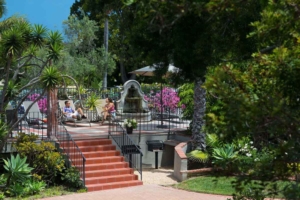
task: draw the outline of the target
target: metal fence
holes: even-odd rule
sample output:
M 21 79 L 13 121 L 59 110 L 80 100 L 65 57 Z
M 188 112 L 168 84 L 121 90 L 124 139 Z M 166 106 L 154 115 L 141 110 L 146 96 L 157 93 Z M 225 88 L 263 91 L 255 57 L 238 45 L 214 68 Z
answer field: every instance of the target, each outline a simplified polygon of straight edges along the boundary
M 140 147 L 134 143 L 123 128 L 119 122 L 113 122 L 115 123 L 110 123 L 109 128 L 109 135 L 115 142 L 131 168 L 134 168 L 140 175 L 142 181 L 142 160 L 143 154 L 140 150 Z
M 62 150 L 62 153 L 66 155 L 67 157 L 68 162 L 70 166 L 74 166 L 79 170 L 84 186 L 85 184 L 85 167 L 86 159 L 80 149 L 75 142 L 65 127 L 61 122 L 59 122 L 57 130 L 55 131 L 55 135 L 58 141 L 59 145 L 59 146 Z

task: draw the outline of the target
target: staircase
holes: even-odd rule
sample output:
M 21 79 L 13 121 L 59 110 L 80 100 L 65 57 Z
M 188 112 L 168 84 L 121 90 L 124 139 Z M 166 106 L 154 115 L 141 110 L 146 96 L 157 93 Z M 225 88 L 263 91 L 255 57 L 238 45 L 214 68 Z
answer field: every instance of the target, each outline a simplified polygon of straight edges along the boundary
M 82 152 L 86 159 L 85 170 L 85 184 L 88 192 L 95 191 L 133 186 L 142 185 L 143 183 L 142 181 L 138 180 L 138 176 L 133 173 L 133 169 L 129 167 L 129 163 L 124 161 L 124 157 L 120 155 L 120 152 L 116 150 L 116 146 L 111 143 L 113 142 L 109 139 L 94 139 L 92 140 L 77 140 L 75 141 L 77 145 Z

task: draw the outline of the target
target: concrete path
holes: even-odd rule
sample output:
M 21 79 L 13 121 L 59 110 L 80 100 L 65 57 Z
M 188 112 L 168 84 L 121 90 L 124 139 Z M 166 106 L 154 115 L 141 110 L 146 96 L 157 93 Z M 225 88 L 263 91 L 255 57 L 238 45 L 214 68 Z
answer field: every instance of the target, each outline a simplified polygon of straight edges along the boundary
M 75 194 L 62 196 L 47 198 L 42 199 L 45 200 L 61 200 L 59 199 L 68 200 L 99 200 L 97 199 L 106 200 L 187 200 L 185 199 L 192 200 L 225 200 L 230 197 L 223 196 L 198 193 L 175 189 L 173 188 L 156 185 L 143 185 L 139 186 L 124 188 L 100 191 L 85 193 Z

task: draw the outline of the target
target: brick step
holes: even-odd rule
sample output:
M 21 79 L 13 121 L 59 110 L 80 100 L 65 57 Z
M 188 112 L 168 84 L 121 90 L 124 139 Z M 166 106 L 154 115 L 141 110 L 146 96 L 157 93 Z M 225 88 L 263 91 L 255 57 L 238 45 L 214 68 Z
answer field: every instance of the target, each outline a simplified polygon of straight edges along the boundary
M 122 156 L 108 156 L 106 157 L 100 157 L 90 158 L 86 158 L 86 164 L 94 164 L 107 163 L 120 162 L 124 161 L 124 157 Z
M 124 187 L 128 187 L 142 185 L 143 183 L 142 181 L 136 180 L 134 180 L 132 181 L 117 182 L 113 183 L 95 184 L 90 184 L 85 186 L 88 188 L 88 192 L 95 191 L 110 189 L 120 188 Z
M 138 176 L 134 174 L 127 174 L 123 175 L 116 175 L 110 176 L 96 177 L 86 178 L 85 181 L 86 181 L 86 185 L 93 184 L 100 184 L 107 183 L 122 182 L 127 181 L 138 180 Z
M 111 169 L 128 168 L 129 166 L 130 165 L 126 162 L 112 162 L 112 163 L 96 164 L 89 164 L 85 165 L 85 170 L 88 171 L 98 170 Z
M 82 152 L 84 153 L 85 152 L 103 151 L 114 150 L 116 150 L 116 146 L 111 144 L 109 145 L 103 145 L 87 146 L 78 146 L 78 147 L 81 151 Z
M 79 146 L 88 146 L 103 145 L 107 145 L 112 144 L 112 143 L 111 139 L 96 139 L 92 140 L 75 140 L 75 143 Z
M 83 152 L 83 154 L 85 157 L 86 158 L 100 157 L 115 156 L 120 156 L 120 152 L 116 150 L 110 150 L 106 151 L 101 151 L 87 152 Z
M 96 177 L 100 178 L 104 176 L 109 176 L 120 175 L 133 174 L 133 169 L 131 168 L 120 168 L 118 169 L 113 169 L 97 170 L 89 171 L 85 171 L 85 177 L 88 178 Z

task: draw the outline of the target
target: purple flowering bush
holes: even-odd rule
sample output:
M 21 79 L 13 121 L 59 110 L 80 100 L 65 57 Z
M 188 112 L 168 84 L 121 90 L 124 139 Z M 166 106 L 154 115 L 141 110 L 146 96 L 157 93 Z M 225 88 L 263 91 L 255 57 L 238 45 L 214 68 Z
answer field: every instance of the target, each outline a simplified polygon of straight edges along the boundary
M 161 111 L 161 107 L 162 108 L 164 112 L 166 109 L 170 109 L 171 112 L 174 112 L 177 107 L 180 100 L 180 99 L 177 93 L 174 89 L 168 87 L 164 87 L 162 91 L 162 102 L 161 101 L 161 93 L 159 90 L 156 94 L 152 91 L 150 91 L 150 94 L 145 96 L 145 100 L 147 100 L 150 108 L 155 108 L 159 111 Z M 184 108 L 184 104 L 180 107 Z M 162 103 L 162 107 L 161 104 L 161 102 Z
M 40 112 L 45 113 L 47 112 L 47 99 L 43 97 L 43 98 L 37 101 L 40 111 Z M 28 98 L 32 101 L 36 100 L 40 95 L 41 94 L 34 93 L 36 94 L 29 95 Z

